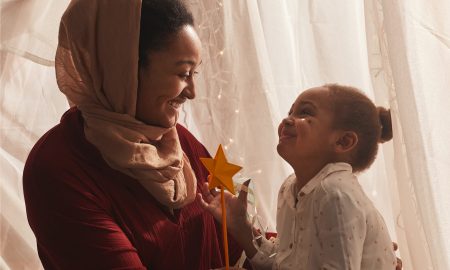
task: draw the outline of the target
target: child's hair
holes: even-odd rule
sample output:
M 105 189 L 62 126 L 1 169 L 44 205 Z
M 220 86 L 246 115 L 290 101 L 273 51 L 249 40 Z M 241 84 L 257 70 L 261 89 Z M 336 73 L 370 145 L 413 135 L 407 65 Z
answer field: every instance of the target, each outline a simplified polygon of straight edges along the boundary
M 330 93 L 331 101 L 333 105 L 332 111 L 334 116 L 334 128 L 354 131 L 358 136 L 358 142 L 355 149 L 352 153 L 350 162 L 355 172 L 362 171 L 368 168 L 374 162 L 378 149 L 378 143 L 383 143 L 392 139 L 392 127 L 390 111 L 382 107 L 376 107 L 374 104 L 366 95 L 356 88 L 348 86 L 344 86 L 336 84 L 327 84 L 323 86 L 328 88 Z

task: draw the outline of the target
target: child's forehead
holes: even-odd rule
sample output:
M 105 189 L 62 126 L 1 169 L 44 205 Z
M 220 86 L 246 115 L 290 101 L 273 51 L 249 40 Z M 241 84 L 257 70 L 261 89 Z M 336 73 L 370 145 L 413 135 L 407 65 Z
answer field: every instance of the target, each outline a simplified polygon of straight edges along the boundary
M 293 105 L 299 105 L 303 103 L 311 103 L 317 106 L 322 105 L 326 105 L 329 103 L 330 99 L 330 93 L 328 88 L 324 87 L 314 87 L 316 88 L 311 88 L 304 91 L 298 96 Z

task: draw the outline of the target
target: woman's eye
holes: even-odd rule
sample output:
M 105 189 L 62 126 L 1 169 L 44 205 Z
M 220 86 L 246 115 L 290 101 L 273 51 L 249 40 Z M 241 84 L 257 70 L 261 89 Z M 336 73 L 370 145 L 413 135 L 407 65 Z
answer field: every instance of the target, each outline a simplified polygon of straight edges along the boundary
M 199 73 L 196 71 L 192 72 L 190 72 L 179 74 L 178 76 L 183 79 L 187 79 L 194 76 L 195 75 L 196 75 Z

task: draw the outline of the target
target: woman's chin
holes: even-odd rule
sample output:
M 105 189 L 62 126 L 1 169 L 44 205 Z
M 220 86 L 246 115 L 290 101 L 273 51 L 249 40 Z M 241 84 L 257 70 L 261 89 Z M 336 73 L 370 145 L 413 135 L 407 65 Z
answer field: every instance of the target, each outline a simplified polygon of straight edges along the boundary
M 177 123 L 178 115 L 175 117 L 166 117 L 162 119 L 159 119 L 155 121 L 143 121 L 148 125 L 157 126 L 163 128 L 170 128 L 176 125 Z

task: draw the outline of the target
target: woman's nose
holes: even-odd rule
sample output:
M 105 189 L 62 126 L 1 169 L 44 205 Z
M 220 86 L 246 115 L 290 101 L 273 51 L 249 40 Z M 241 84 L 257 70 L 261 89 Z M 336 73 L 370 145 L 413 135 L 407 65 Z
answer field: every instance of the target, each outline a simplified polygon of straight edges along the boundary
M 196 95 L 195 88 L 195 83 L 193 79 L 191 78 L 189 81 L 188 85 L 186 87 L 183 91 L 185 97 L 189 99 L 194 99 Z

